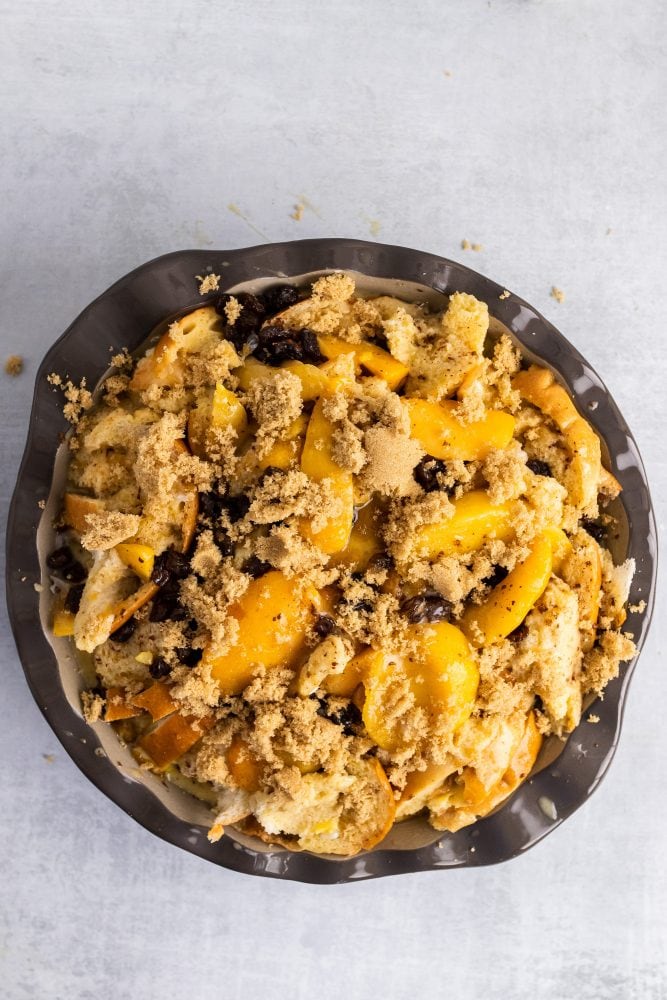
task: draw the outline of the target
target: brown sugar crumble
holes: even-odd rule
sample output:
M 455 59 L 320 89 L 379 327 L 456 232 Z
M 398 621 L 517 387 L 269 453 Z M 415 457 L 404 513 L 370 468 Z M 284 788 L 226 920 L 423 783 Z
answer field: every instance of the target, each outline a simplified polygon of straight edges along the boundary
M 89 389 L 53 373 L 48 382 L 62 390 L 73 433 L 57 545 L 46 568 L 53 573 L 53 629 L 93 662 L 97 684 L 80 695 L 85 720 L 112 725 L 142 770 L 153 770 L 211 807 L 211 841 L 231 827 L 289 849 L 348 855 L 374 847 L 398 819 L 423 813 L 435 829 L 455 831 L 495 808 L 531 770 L 544 737 L 562 737 L 577 725 L 592 694 L 600 694 L 636 648 L 623 627 L 633 564 L 618 565 L 585 528 L 617 490 L 592 448 L 585 469 L 570 429 L 569 396 L 537 366 L 527 367 L 512 339 L 492 325 L 487 303 L 453 290 L 442 310 L 386 295 L 362 296 L 351 274 L 326 271 L 305 291 L 277 281 L 258 294 L 219 295 L 175 322 L 140 360 L 120 351 L 94 405 Z M 197 276 L 202 294 L 219 292 L 219 275 Z M 464 239 L 462 249 L 482 250 Z
M 15 377 L 22 373 L 24 366 L 24 361 L 22 356 L 14 354 L 8 357 L 5 362 L 4 369 L 6 374 Z
M 553 285 L 550 292 L 550 296 L 555 299 L 559 303 L 563 303 L 565 300 L 565 293 L 559 288 Z

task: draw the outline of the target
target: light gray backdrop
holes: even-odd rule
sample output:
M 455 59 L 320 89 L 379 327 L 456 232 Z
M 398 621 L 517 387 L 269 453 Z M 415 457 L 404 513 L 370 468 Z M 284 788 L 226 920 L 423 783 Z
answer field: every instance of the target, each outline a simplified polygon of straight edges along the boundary
M 667 254 L 665 236 L 666 27 L 664 0 L 350 0 L 269 2 L 185 0 L 1 0 L 0 220 L 2 357 L 17 350 L 26 358 L 26 372 L 14 381 L 0 372 L 1 496 L 3 521 L 25 436 L 34 373 L 44 351 L 88 302 L 118 277 L 154 255 L 183 247 L 233 247 L 306 236 L 357 236 L 414 246 L 461 259 L 526 297 L 559 326 L 601 371 L 638 437 L 650 474 L 661 527 L 665 516 Z M 665 629 L 659 611 L 629 698 L 623 737 L 612 771 L 595 797 L 559 831 L 525 857 L 497 869 L 428 874 L 334 888 L 291 885 L 228 874 L 155 839 L 103 798 L 71 764 L 32 703 L 2 611 L 0 704 L 0 993 L 12 999 L 207 998 L 355 1000 L 416 997 L 605 1000 L 666 997 L 667 862 Z M 553 284 L 566 294 L 562 305 L 549 296 Z M 462 251 L 462 239 L 483 245 L 482 251 Z

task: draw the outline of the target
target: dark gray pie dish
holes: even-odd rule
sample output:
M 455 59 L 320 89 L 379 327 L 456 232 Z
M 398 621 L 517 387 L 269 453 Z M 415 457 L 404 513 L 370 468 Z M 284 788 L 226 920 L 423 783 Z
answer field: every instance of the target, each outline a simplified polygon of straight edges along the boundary
M 571 344 L 532 307 L 515 295 L 500 299 L 504 287 L 458 263 L 412 249 L 344 239 L 318 239 L 223 251 L 178 251 L 137 267 L 89 305 L 47 353 L 38 372 L 26 447 L 10 509 L 7 533 L 7 602 L 17 648 L 33 696 L 61 744 L 85 775 L 124 811 L 157 836 L 207 860 L 235 871 L 312 883 L 329 884 L 430 869 L 483 866 L 509 860 L 536 844 L 583 804 L 599 784 L 611 763 L 620 734 L 625 699 L 637 659 L 625 665 L 594 706 L 598 724 L 581 723 L 564 744 L 552 746 L 533 774 L 494 814 L 455 834 L 393 833 L 375 849 L 352 858 L 331 858 L 267 847 L 246 837 L 226 836 L 214 845 L 206 839 L 207 820 L 203 810 L 189 810 L 190 796 L 171 799 L 152 775 L 148 780 L 125 762 L 100 725 L 90 728 L 81 717 L 77 693 L 83 685 L 67 640 L 52 640 L 44 626 L 48 619 L 48 587 L 39 593 L 32 584 L 46 581 L 41 562 L 55 509 L 41 510 L 37 503 L 53 492 L 55 458 L 67 427 L 60 398 L 45 379 L 53 371 L 94 386 L 109 368 L 110 348 L 135 350 L 162 321 L 202 304 L 194 276 L 212 272 L 222 275 L 221 289 L 268 278 L 274 281 L 330 269 L 346 269 L 376 279 L 405 281 L 424 294 L 468 291 L 488 303 L 491 314 L 527 352 L 552 368 L 568 388 L 579 408 L 603 438 L 611 470 L 623 487 L 616 513 L 622 526 L 615 559 L 634 558 L 637 566 L 628 604 L 647 603 L 643 613 L 630 613 L 626 625 L 640 651 L 648 630 L 654 599 L 657 558 L 657 534 L 647 480 L 637 446 L 619 410 L 597 374 Z

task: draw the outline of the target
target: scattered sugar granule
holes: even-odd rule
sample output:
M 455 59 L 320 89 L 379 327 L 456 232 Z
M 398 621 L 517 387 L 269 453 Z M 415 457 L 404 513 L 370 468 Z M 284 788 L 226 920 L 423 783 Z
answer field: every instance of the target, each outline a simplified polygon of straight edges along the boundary
M 510 294 L 509 290 L 505 290 L 499 295 L 499 299 L 502 300 L 509 298 Z
M 628 610 L 632 613 L 636 613 L 640 614 L 644 612 L 647 606 L 645 601 L 641 600 L 638 604 L 629 605 Z
M 210 292 L 217 291 L 219 290 L 220 275 L 212 273 L 204 276 L 198 275 L 195 278 L 200 282 L 199 289 L 199 294 L 204 295 Z

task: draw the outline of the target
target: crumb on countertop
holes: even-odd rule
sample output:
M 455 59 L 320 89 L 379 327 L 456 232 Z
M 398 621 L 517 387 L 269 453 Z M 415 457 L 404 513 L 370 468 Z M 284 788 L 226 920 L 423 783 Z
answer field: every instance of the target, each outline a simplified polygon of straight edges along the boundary
M 555 286 L 552 286 L 550 296 L 556 300 L 557 302 L 562 303 L 565 301 L 565 293 L 559 288 Z
M 24 362 L 22 356 L 14 354 L 16 355 L 10 355 L 6 360 L 4 368 L 7 375 L 16 377 L 22 373 L 24 366 Z
M 510 294 L 510 292 L 506 289 L 499 295 L 499 299 L 502 300 L 509 298 Z
M 303 203 L 299 202 L 294 205 L 293 210 L 290 214 L 291 218 L 296 221 L 300 221 L 303 215 L 304 207 Z
M 480 252 L 484 249 L 482 244 L 475 242 L 471 242 L 464 238 L 461 242 L 461 248 L 465 251 L 470 250 L 474 252 Z

